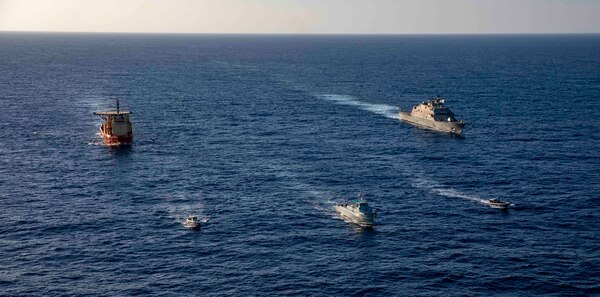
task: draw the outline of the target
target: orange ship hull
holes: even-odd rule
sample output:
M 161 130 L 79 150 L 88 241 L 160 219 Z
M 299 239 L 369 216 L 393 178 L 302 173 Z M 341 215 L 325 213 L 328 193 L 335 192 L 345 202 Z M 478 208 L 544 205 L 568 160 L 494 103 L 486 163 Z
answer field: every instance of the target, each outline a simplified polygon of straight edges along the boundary
M 126 136 L 114 136 L 103 132 L 101 127 L 100 129 L 100 133 L 102 137 L 105 144 L 112 146 L 128 146 L 132 144 L 132 139 L 134 138 L 130 135 Z

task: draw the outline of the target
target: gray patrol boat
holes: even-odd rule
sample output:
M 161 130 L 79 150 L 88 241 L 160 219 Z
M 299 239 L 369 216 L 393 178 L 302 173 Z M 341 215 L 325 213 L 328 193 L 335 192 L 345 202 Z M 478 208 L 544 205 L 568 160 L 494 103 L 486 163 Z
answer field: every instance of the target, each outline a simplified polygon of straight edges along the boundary
M 350 222 L 358 225 L 364 227 L 373 227 L 377 213 L 368 205 L 364 198 L 364 196 L 359 193 L 358 198 L 355 200 L 350 202 L 338 204 L 335 205 L 335 210 L 339 213 L 341 217 Z
M 454 134 L 458 135 L 462 133 L 462 130 L 465 124 L 463 121 L 458 121 L 449 107 L 442 105 L 445 103 L 445 99 L 437 96 L 436 97 L 425 102 L 415 105 L 410 112 L 400 111 L 398 116 L 400 120 L 416 126 L 432 130 Z

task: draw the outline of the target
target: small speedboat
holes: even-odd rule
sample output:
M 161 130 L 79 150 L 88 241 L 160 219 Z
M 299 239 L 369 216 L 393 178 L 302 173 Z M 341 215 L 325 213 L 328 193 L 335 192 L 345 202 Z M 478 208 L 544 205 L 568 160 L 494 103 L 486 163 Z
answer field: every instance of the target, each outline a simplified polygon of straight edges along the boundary
M 368 204 L 363 197 L 359 193 L 359 196 L 356 200 L 345 203 L 335 205 L 335 210 L 339 213 L 341 217 L 351 222 L 364 227 L 373 227 L 375 220 L 377 214 Z
M 200 223 L 197 216 L 193 215 L 189 215 L 183 223 L 183 225 L 185 228 L 192 229 L 199 229 L 200 227 Z
M 500 200 L 496 198 L 493 198 L 488 200 L 488 205 L 493 208 L 497 208 L 504 209 L 508 207 L 511 203 L 510 202 L 500 201 Z

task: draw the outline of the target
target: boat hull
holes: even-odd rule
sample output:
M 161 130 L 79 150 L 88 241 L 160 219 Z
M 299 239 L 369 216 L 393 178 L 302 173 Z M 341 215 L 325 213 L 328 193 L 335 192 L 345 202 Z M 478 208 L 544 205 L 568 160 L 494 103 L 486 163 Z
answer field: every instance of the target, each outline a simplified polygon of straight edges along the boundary
M 131 135 L 125 136 L 115 136 L 105 133 L 100 128 L 100 135 L 101 135 L 104 142 L 106 144 L 110 146 L 131 146 L 133 137 Z
M 460 135 L 462 132 L 464 126 L 464 122 L 449 122 L 435 121 L 411 115 L 409 112 L 400 112 L 398 116 L 399 120 L 406 122 L 415 126 L 435 131 L 453 134 Z
M 504 209 L 508 208 L 510 204 L 511 203 L 504 202 L 498 203 L 488 202 L 488 205 L 493 208 Z
M 196 230 L 200 228 L 200 224 L 198 223 L 194 223 L 184 222 L 183 225 L 183 227 L 189 229 Z
M 375 219 L 376 215 L 375 214 L 371 215 L 366 215 L 361 213 L 357 213 L 348 209 L 342 205 L 336 205 L 335 208 L 336 212 L 337 212 L 344 218 L 348 220 L 353 223 L 366 227 L 372 227 L 374 224 Z

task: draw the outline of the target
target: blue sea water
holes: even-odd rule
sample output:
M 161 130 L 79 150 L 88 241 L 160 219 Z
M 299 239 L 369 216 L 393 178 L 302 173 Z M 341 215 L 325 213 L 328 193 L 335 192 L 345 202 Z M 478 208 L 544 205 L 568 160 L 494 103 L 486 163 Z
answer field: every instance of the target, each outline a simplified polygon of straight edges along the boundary
M 600 294 L 600 35 L 390 36 L 159 35 L 0 33 L 0 288 L 1 296 L 126 295 L 189 296 L 587 296 Z M 467 125 L 462 138 L 427 131 L 397 121 L 396 112 L 439 93 Z M 97 131 L 100 121 L 91 113 L 114 108 L 116 97 L 121 98 L 121 107 L 133 111 L 134 145 L 127 150 L 102 146 Z M 360 190 L 380 215 L 374 229 L 361 229 L 338 219 L 333 210 L 334 203 L 354 198 Z M 210 219 L 198 232 L 182 229 L 180 218 L 193 213 Z M 482 202 L 495 196 L 513 203 L 508 211 L 494 210 Z

